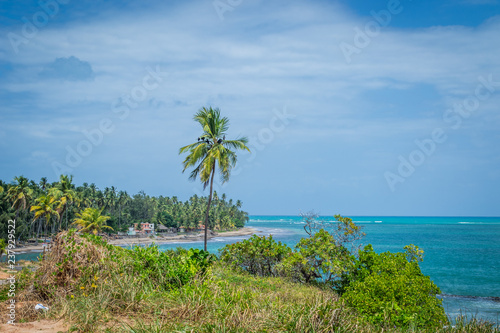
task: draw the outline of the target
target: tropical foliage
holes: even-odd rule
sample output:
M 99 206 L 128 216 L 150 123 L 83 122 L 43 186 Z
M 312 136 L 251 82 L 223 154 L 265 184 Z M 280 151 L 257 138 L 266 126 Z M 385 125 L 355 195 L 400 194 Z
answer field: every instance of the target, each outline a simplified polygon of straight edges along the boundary
M 76 214 L 77 218 L 74 220 L 74 224 L 78 226 L 80 231 L 88 233 L 92 232 L 95 235 L 101 232 L 105 229 L 113 230 L 113 228 L 105 224 L 110 217 L 101 215 L 101 210 L 94 208 L 88 207 L 81 213 Z
M 351 280 L 345 280 L 347 291 L 340 297 L 336 292 L 317 283 L 295 283 L 286 277 L 257 275 L 275 275 L 280 273 L 267 269 L 280 266 L 276 262 L 286 260 L 291 249 L 269 237 L 254 237 L 238 250 L 241 244 L 232 247 L 249 261 L 260 261 L 254 275 L 244 272 L 204 251 L 183 249 L 160 251 L 157 246 L 126 248 L 112 246 L 99 236 L 83 233 L 77 234 L 72 230 L 54 236 L 53 250 L 43 256 L 35 271 L 26 268 L 16 276 L 16 303 L 25 304 L 16 309 L 16 322 L 23 323 L 42 319 L 67 323 L 66 331 L 95 332 L 347 332 L 372 333 L 381 332 L 404 333 L 445 333 L 468 332 L 473 333 L 500 332 L 494 323 L 459 316 L 451 326 L 442 315 L 442 308 L 435 300 L 436 289 L 421 274 L 418 267 L 422 252 L 415 246 L 406 247 L 406 253 L 376 254 L 369 246 L 360 252 L 350 272 Z M 8 301 L 9 284 L 0 286 L 0 301 Z M 38 302 L 47 305 L 51 310 L 42 313 L 33 309 Z M 8 309 L 6 305 L 0 311 L 0 315 L 7 316 Z M 348 295 L 353 290 L 352 304 Z M 402 296 L 404 290 L 408 290 L 408 295 Z M 228 250 L 227 255 L 233 260 Z
M 353 263 L 354 257 L 345 246 L 339 244 L 333 235 L 321 228 L 319 231 L 305 238 L 302 238 L 295 247 L 295 252 L 281 263 L 281 270 L 284 275 L 291 277 L 294 281 L 306 283 L 321 283 L 336 290 L 336 283 L 345 272 L 349 271 Z
M 105 224 L 113 229 L 106 228 L 102 231 L 110 233 L 125 231 L 135 223 L 148 222 L 176 228 L 197 229 L 204 219 L 207 206 L 208 198 L 195 195 L 187 200 L 183 201 L 176 197 L 150 196 L 142 191 L 132 196 L 125 191 L 119 191 L 113 186 L 100 189 L 94 184 L 84 183 L 80 186 L 75 185 L 71 176 L 62 175 L 57 182 L 49 182 L 44 176 L 38 183 L 21 176 L 15 178 L 11 184 L 0 181 L 0 238 L 6 239 L 8 234 L 8 220 L 16 220 L 16 240 L 23 240 L 44 238 L 71 227 L 74 221 L 79 218 L 77 214 L 82 214 L 88 207 L 100 211 L 101 215 L 109 216 Z M 227 230 L 243 227 L 248 218 L 248 214 L 242 210 L 242 201 L 229 199 L 224 194 L 220 195 L 214 190 L 209 212 L 208 227 L 213 230 Z
M 315 285 L 330 289 L 339 294 L 344 302 L 359 313 L 366 321 L 385 328 L 393 326 L 411 328 L 441 327 L 448 322 L 440 299 L 436 297 L 440 292 L 439 288 L 426 276 L 422 274 L 418 263 L 422 260 L 423 251 L 413 245 L 405 246 L 405 253 L 375 253 L 370 245 L 366 246 L 363 251 L 348 251 L 349 243 L 359 239 L 362 231 L 349 219 L 339 215 L 335 216 L 337 223 L 330 226 L 331 232 L 322 229 L 316 230 L 318 225 L 325 225 L 316 221 L 312 215 L 304 216 L 309 237 L 303 238 L 299 241 L 294 250 L 272 238 L 254 236 L 250 239 L 227 245 L 220 250 L 222 261 L 255 275 L 266 276 L 282 276 L 297 282 Z
M 217 169 L 220 176 L 221 182 L 224 183 L 229 180 L 232 168 L 236 165 L 237 159 L 237 154 L 232 150 L 245 150 L 250 151 L 246 145 L 249 140 L 245 137 L 234 140 L 227 140 L 226 136 L 229 125 L 229 118 L 221 116 L 218 108 L 215 109 L 202 107 L 194 116 L 194 120 L 201 125 L 203 132 L 196 142 L 180 148 L 179 154 L 188 153 L 183 163 L 184 168 L 183 173 L 187 168 L 194 167 L 190 175 L 189 179 L 194 180 L 199 177 L 205 188 L 210 184 L 210 189 L 208 202 L 205 215 L 205 226 L 209 226 L 209 212 L 212 200 L 213 187 L 214 177 Z M 207 250 L 207 227 L 205 227 L 204 240 L 204 249 Z
M 348 283 L 342 297 L 349 305 L 358 310 L 361 315 L 374 324 L 382 324 L 387 326 L 410 327 L 420 328 L 427 327 L 442 327 L 447 320 L 441 300 L 436 297 L 440 293 L 440 289 L 434 284 L 428 276 L 423 275 L 414 256 L 406 252 L 393 253 L 387 252 L 379 254 L 375 253 L 371 245 L 367 245 L 360 253 L 354 268 L 349 274 Z M 408 262 L 408 257 L 414 258 Z
M 46 229 L 50 226 L 51 217 L 56 216 L 54 217 L 59 217 L 59 212 L 55 208 L 56 200 L 54 197 L 47 195 L 43 195 L 36 199 L 36 204 L 31 207 L 30 211 L 34 212 L 34 216 L 33 221 L 34 222 L 41 218 L 44 218 L 46 227 Z M 55 224 L 53 224 L 52 232 L 54 233 Z M 37 234 L 37 239 L 40 229 L 39 228 Z M 39 227 L 42 225 L 39 223 Z
M 253 235 L 250 239 L 227 245 L 220 250 L 220 254 L 221 260 L 252 274 L 262 276 L 280 276 L 276 266 L 292 253 L 289 247 L 284 244 L 275 241 L 271 234 L 270 237 Z
M 0 239 L 0 262 L 2 258 L 2 257 L 6 250 L 7 246 L 7 244 L 5 240 L 4 239 Z

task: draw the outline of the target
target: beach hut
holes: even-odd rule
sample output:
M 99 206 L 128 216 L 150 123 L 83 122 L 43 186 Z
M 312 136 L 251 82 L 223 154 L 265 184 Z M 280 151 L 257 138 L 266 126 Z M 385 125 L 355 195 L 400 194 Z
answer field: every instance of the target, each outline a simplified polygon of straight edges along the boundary
M 171 232 L 170 228 L 168 228 L 161 224 L 159 224 L 157 230 L 158 228 L 158 233 L 167 233 Z

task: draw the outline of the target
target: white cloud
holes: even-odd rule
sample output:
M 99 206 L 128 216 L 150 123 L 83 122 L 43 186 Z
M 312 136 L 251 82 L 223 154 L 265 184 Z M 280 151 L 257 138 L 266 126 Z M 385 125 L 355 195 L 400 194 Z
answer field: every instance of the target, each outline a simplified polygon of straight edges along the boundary
M 148 143 L 161 152 L 165 146 L 191 141 L 197 128 L 190 118 L 198 108 L 209 103 L 220 108 L 230 117 L 236 133 L 255 135 L 269 124 L 273 108 L 286 107 L 297 116 L 297 126 L 290 125 L 273 144 L 278 146 L 302 141 L 329 140 L 349 142 L 353 148 L 372 141 L 393 144 L 388 150 L 400 149 L 402 143 L 426 134 L 442 124 L 442 111 L 474 91 L 478 76 L 492 75 L 500 82 L 500 44 L 497 37 L 500 31 L 500 20 L 495 16 L 477 28 L 451 26 L 420 29 L 385 27 L 347 64 L 339 46 L 341 42 L 354 43 L 355 27 L 363 28 L 369 18 L 357 18 L 339 6 L 307 3 L 274 4 L 267 2 L 245 2 L 220 21 L 210 3 L 184 3 L 172 11 L 166 6 L 147 13 L 119 13 L 109 16 L 102 15 L 87 24 L 80 21 L 63 26 L 47 26 L 14 57 L 7 44 L 0 45 L 0 61 L 13 64 L 13 69 L 0 80 L 0 90 L 32 94 L 27 107 L 1 106 L 11 114 L 24 111 L 27 115 L 24 126 L 17 120 L 7 117 L 4 124 L 24 137 L 51 140 L 61 136 L 65 141 L 56 148 L 78 144 L 83 129 L 93 128 L 104 118 L 110 118 L 117 129 L 105 140 L 140 142 L 148 136 Z M 37 74 L 56 59 L 72 57 L 90 64 L 94 80 L 80 81 L 43 80 Z M 156 89 L 149 91 L 146 98 L 122 120 L 110 105 L 143 83 L 149 65 L 167 73 Z M 500 125 L 493 101 L 482 103 L 482 113 L 477 117 L 488 117 L 491 127 Z M 398 92 L 414 92 L 413 105 L 406 105 L 398 99 Z M 419 98 L 430 109 L 411 114 L 404 109 L 418 110 Z M 429 86 L 437 93 L 432 96 L 418 89 L 419 84 Z M 108 149 L 110 160 L 120 154 L 104 145 L 95 151 Z M 468 129 L 477 130 L 477 122 L 467 122 Z M 65 150 L 54 152 L 51 156 L 62 156 Z M 139 143 L 130 153 L 141 150 Z

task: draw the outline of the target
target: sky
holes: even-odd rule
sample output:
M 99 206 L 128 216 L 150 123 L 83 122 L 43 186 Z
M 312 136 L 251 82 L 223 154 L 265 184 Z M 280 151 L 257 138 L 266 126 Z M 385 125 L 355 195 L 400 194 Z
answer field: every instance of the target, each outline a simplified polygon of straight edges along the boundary
M 42 176 L 56 182 L 62 173 L 73 175 L 75 184 L 94 183 L 102 189 L 111 185 L 132 195 L 142 190 L 151 195 L 176 196 L 185 201 L 194 194 L 207 195 L 200 182 L 188 181 L 189 172 L 182 173 L 182 160 L 179 148 L 195 141 L 202 132 L 192 116 L 202 107 L 217 107 L 231 120 L 227 138 L 248 137 L 251 153 L 238 152 L 238 162 L 228 183 L 222 184 L 216 177 L 215 190 L 243 203 L 243 208 L 251 215 L 294 215 L 313 210 L 322 215 L 342 214 L 348 216 L 500 216 L 500 0 L 399 1 L 323 0 L 297 1 L 223 0 L 147 1 L 2 0 L 0 6 L 0 179 L 9 182 L 20 175 L 39 181 Z

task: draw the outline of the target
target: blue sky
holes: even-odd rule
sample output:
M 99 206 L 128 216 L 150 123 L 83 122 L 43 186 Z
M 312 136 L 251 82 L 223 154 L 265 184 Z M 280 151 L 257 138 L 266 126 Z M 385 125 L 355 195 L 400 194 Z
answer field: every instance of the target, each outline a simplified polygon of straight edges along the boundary
M 0 172 L 0 179 L 10 181 L 19 174 L 37 180 L 44 176 L 55 182 L 60 172 L 73 174 L 75 183 L 94 182 L 100 188 L 113 185 L 132 194 L 142 190 L 149 194 L 188 198 L 194 194 L 205 194 L 200 183 L 188 181 L 188 174 L 183 174 L 178 148 L 196 140 L 201 131 L 191 117 L 202 106 L 218 107 L 231 121 L 229 137 L 249 136 L 252 154 L 242 153 L 229 183 L 215 185 L 217 191 L 242 201 L 249 214 L 295 214 L 313 209 L 323 215 L 449 215 L 500 216 L 500 4 L 498 0 L 430 1 L 251 1 L 247 0 L 195 1 L 41 1 L 0 1 Z

